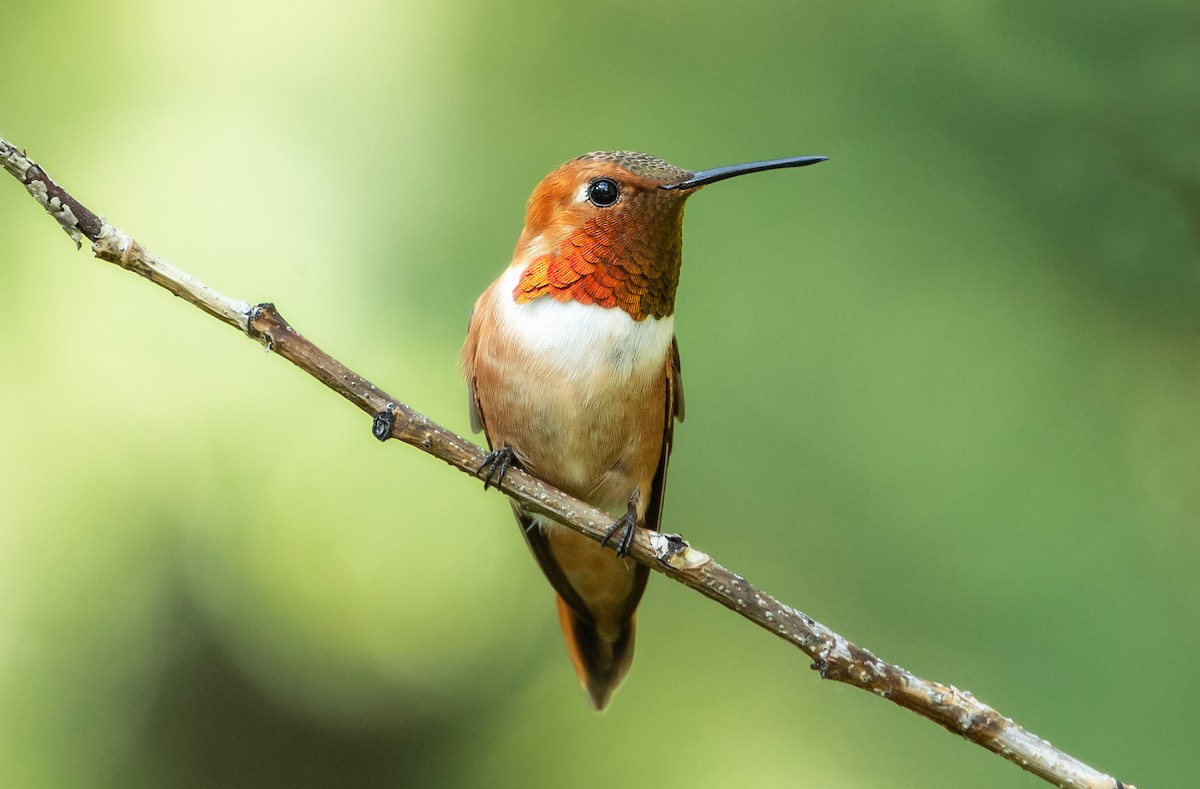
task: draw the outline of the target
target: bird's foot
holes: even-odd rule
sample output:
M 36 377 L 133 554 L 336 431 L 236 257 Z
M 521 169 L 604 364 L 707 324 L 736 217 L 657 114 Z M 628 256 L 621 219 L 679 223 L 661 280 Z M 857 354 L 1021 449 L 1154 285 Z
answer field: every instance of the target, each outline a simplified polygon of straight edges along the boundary
M 517 463 L 517 457 L 515 451 L 506 444 L 488 454 L 476 471 L 476 476 L 483 480 L 485 491 L 490 487 L 496 487 L 501 484 L 507 471 Z
M 638 523 L 637 506 L 640 497 L 637 492 L 629 500 L 627 512 L 605 529 L 605 536 L 601 543 L 602 548 L 615 538 L 615 549 L 618 557 L 625 557 L 631 548 Z

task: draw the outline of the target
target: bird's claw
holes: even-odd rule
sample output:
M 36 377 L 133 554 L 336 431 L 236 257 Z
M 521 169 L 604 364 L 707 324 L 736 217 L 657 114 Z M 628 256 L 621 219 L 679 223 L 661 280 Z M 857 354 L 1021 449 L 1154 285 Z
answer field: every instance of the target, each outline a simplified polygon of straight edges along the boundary
M 618 557 L 625 557 L 631 548 L 636 530 L 637 523 L 636 498 L 631 498 L 627 512 L 606 528 L 604 538 L 600 544 L 603 549 L 615 536 L 615 549 Z
M 485 491 L 490 487 L 498 487 L 502 482 L 506 473 L 517 461 L 516 453 L 511 447 L 505 445 L 487 454 L 476 472 L 476 476 L 483 480 Z

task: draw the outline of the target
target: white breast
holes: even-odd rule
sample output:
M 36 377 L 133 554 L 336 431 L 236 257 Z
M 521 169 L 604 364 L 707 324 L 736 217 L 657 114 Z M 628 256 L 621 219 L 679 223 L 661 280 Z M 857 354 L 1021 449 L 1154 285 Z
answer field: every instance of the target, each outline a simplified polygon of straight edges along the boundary
M 627 379 L 660 374 L 674 334 L 673 315 L 660 318 L 648 317 L 638 322 L 622 309 L 570 301 L 562 303 L 547 295 L 522 304 L 514 302 L 512 295 L 521 275 L 520 266 L 511 266 L 493 289 L 501 329 L 549 368 L 548 372 L 563 379 L 581 381 L 600 373 L 609 378 Z

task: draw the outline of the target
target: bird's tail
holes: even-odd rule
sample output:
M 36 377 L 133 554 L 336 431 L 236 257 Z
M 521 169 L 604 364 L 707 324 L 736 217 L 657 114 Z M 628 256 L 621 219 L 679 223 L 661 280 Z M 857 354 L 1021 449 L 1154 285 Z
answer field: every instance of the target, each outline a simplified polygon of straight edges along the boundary
M 581 685 L 587 691 L 592 707 L 598 712 L 604 710 L 612 693 L 622 681 L 629 669 L 632 661 L 636 627 L 636 614 L 631 615 L 613 637 L 600 632 L 592 622 L 581 617 L 570 608 L 561 596 L 557 596 L 558 613 L 567 648 Z

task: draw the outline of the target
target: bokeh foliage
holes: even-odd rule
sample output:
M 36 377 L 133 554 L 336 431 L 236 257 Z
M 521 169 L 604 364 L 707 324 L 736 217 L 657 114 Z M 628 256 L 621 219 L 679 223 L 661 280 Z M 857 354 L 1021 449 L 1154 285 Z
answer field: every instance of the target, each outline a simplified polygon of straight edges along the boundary
M 0 134 L 24 147 L 83 201 L 192 274 L 237 298 L 273 300 L 301 331 L 408 403 L 462 432 L 468 428 L 455 358 L 472 300 L 508 261 L 529 191 L 549 168 L 585 150 L 633 147 L 692 169 L 788 154 L 828 154 L 828 164 L 721 183 L 690 202 L 678 320 L 689 407 L 672 466 L 666 522 L 723 562 L 892 661 L 973 692 L 1077 756 L 1147 787 L 1193 780 L 1200 557 L 1200 7 L 1193 2 L 720 3 L 276 3 L 14 2 L 0 25 Z M 638 659 L 608 714 L 590 714 L 563 652 L 550 598 L 499 497 L 410 449 L 375 444 L 361 415 L 252 343 L 127 274 L 77 253 L 14 182 L 0 183 L 0 784 L 17 787 L 396 786 L 1037 786 L 1014 767 L 866 694 L 818 682 L 799 655 L 686 590 L 655 578 L 642 609 Z

